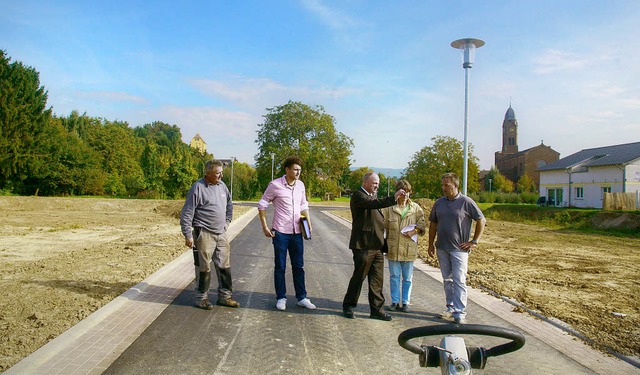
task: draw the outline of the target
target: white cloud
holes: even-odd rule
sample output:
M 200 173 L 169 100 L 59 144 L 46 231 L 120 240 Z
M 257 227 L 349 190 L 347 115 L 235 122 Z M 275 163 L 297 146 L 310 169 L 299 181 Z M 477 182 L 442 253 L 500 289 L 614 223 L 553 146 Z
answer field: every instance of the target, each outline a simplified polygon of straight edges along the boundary
M 626 88 L 613 84 L 609 82 L 594 82 L 585 86 L 585 93 L 591 97 L 604 99 L 605 98 L 615 99 L 616 98 L 628 91 Z
M 179 124 L 184 140 L 187 144 L 196 133 L 200 134 L 207 144 L 207 151 L 213 153 L 215 157 L 227 157 L 234 156 L 241 162 L 253 164 L 253 158 L 256 148 L 255 142 L 257 126 L 261 119 L 258 115 L 246 112 L 207 107 L 182 107 L 170 106 L 159 109 L 158 115 L 164 122 Z
M 534 60 L 534 64 L 536 67 L 533 71 L 538 74 L 548 74 L 560 71 L 579 69 L 585 67 L 587 64 L 587 60 L 571 53 L 553 49 L 549 49 L 541 53 L 543 54 Z
M 206 95 L 223 99 L 238 103 L 253 101 L 257 98 L 262 97 L 268 93 L 281 92 L 285 90 L 285 87 L 270 79 L 266 78 L 238 78 L 227 82 L 205 79 L 195 79 L 190 81 L 192 85 Z
M 242 139 L 254 136 L 255 125 L 259 119 L 254 115 L 244 112 L 231 111 L 223 109 L 204 107 L 178 107 L 172 106 L 160 108 L 160 117 L 167 120 L 167 122 L 180 124 L 180 128 L 188 129 L 201 134 L 205 133 L 217 138 L 229 138 Z M 190 135 L 183 132 L 186 137 Z
M 640 97 L 632 97 L 630 98 L 622 99 L 621 104 L 623 104 L 625 108 L 637 110 L 640 106 Z
M 358 22 L 347 15 L 327 6 L 318 0 L 302 0 L 301 3 L 305 8 L 313 14 L 323 23 L 332 29 L 337 31 L 356 26 Z
M 367 23 L 362 20 L 351 16 L 344 12 L 328 6 L 319 0 L 301 0 L 300 2 L 303 6 L 308 11 L 319 20 L 321 24 L 326 25 L 333 33 L 335 40 L 346 50 L 350 52 L 364 52 L 370 45 L 370 36 L 371 24 Z M 346 3 L 340 3 L 341 5 L 346 6 Z
M 358 89 L 345 87 L 335 88 L 309 85 L 289 86 L 268 78 L 255 78 L 235 77 L 226 81 L 203 79 L 196 79 L 189 81 L 192 85 L 205 95 L 225 100 L 247 109 L 262 110 L 277 103 L 283 104 L 290 100 L 310 100 L 315 101 L 328 99 L 333 100 L 347 96 L 362 91 Z

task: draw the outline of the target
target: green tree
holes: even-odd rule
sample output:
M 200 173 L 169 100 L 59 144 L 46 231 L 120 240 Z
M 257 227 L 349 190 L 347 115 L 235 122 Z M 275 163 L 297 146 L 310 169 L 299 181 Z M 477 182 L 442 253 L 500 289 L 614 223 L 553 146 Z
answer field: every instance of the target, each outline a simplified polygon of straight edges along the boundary
M 24 187 L 21 194 L 50 195 L 102 195 L 104 191 L 104 182 L 106 177 L 102 171 L 100 160 L 100 155 L 75 135 L 69 133 L 64 126 L 61 119 L 54 117 L 45 131 L 47 142 L 40 142 L 38 150 L 42 157 L 35 160 L 30 164 L 28 173 L 23 183 Z
M 518 180 L 516 184 L 517 190 L 518 193 L 529 192 L 534 192 L 536 191 L 536 187 L 535 183 L 528 175 L 524 174 Z
M 46 109 L 47 101 L 47 93 L 44 87 L 40 85 L 39 74 L 34 68 L 25 66 L 20 62 L 11 62 L 5 51 L 0 49 L 0 188 L 11 188 L 18 185 L 29 176 L 27 172 L 31 163 L 44 156 L 40 153 L 40 143 L 45 141 L 44 134 L 51 118 L 51 109 Z
M 395 186 L 396 182 L 394 178 L 390 177 L 388 177 L 383 173 L 379 173 L 380 183 L 378 194 L 379 197 L 386 197 L 394 194 L 395 192 Z
M 146 187 L 144 175 L 140 162 L 143 150 L 143 143 L 126 122 L 117 121 L 113 122 L 99 118 L 93 118 L 86 115 L 79 115 L 77 111 L 73 111 L 67 118 L 62 118 L 62 122 L 69 133 L 79 138 L 98 154 L 100 159 L 100 168 L 105 175 L 102 188 L 103 192 L 109 195 L 124 196 L 135 196 Z
M 143 149 L 140 163 L 145 174 L 146 186 L 146 196 L 160 198 L 170 197 L 175 198 L 184 197 L 193 182 L 204 175 L 204 163 L 213 156 L 209 154 L 202 154 L 196 150 L 191 148 L 182 141 L 182 135 L 179 127 L 157 121 L 134 129 L 135 134 L 142 139 Z
M 493 188 L 496 191 L 504 193 L 509 193 L 513 191 L 514 189 L 514 183 L 501 173 L 497 173 L 494 180 L 493 181 Z
M 264 188 L 271 178 L 271 153 L 275 154 L 274 161 L 274 177 L 284 174 L 282 163 L 288 156 L 297 155 L 304 161 L 302 179 L 307 186 L 308 194 L 323 197 L 325 193 L 339 194 L 341 189 L 340 182 L 343 175 L 348 172 L 353 140 L 341 133 L 336 131 L 333 117 L 325 113 L 322 106 L 311 107 L 302 103 L 289 101 L 287 104 L 272 108 L 268 108 L 263 123 L 259 125 L 258 136 L 256 141 L 259 145 L 259 153 L 255 156 L 259 185 Z
M 372 170 L 368 167 L 362 167 L 357 169 L 350 172 L 346 181 L 346 186 L 349 191 L 352 192 L 358 189 L 362 186 L 363 181 L 362 180 L 366 173 Z
M 427 146 L 415 153 L 407 168 L 403 177 L 407 179 L 412 185 L 414 196 L 418 196 L 432 198 L 436 198 L 442 195 L 441 182 L 441 178 L 445 173 L 452 172 L 456 173 L 461 179 L 461 189 L 462 191 L 463 149 L 463 143 L 454 138 L 447 136 L 437 136 L 432 138 L 432 146 Z M 473 155 L 473 145 L 469 144 L 468 151 L 468 193 L 477 192 L 479 188 L 478 177 L 479 166 L 477 157 Z
M 230 167 L 225 168 L 223 180 L 229 187 L 230 185 L 231 174 L 233 171 L 233 200 L 248 200 L 254 198 L 259 192 L 257 181 L 257 174 L 256 170 L 246 163 L 239 162 L 236 160 L 232 171 Z
M 489 192 L 497 191 L 494 185 L 494 183 L 496 176 L 500 173 L 494 164 L 490 169 L 486 175 L 484 180 L 485 182 L 485 190 Z

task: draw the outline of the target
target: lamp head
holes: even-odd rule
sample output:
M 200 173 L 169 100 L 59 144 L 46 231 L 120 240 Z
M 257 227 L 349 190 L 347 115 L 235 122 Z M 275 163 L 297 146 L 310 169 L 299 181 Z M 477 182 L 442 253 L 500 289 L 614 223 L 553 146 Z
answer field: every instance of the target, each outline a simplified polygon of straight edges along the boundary
M 460 39 L 453 42 L 451 44 L 452 47 L 463 51 L 463 68 L 471 68 L 474 61 L 475 49 L 482 47 L 486 43 L 480 39 L 468 38 L 463 38 L 465 39 Z

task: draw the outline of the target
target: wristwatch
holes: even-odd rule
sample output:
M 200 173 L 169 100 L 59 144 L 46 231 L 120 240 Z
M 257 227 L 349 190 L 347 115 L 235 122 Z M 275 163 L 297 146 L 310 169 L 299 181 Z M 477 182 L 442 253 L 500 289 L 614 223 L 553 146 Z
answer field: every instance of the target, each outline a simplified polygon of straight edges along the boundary
M 473 238 L 470 242 L 475 245 L 477 245 L 477 241 L 474 239 Z

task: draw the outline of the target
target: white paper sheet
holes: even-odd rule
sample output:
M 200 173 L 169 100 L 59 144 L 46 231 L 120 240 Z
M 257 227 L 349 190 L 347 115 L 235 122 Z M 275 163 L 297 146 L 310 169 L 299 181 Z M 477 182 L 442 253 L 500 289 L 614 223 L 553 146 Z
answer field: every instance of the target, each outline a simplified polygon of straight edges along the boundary
M 417 225 L 415 224 L 410 224 L 401 229 L 401 233 L 403 234 L 411 231 L 415 229 Z M 412 234 L 411 238 L 416 244 L 418 241 L 418 237 L 417 233 L 413 235 Z

